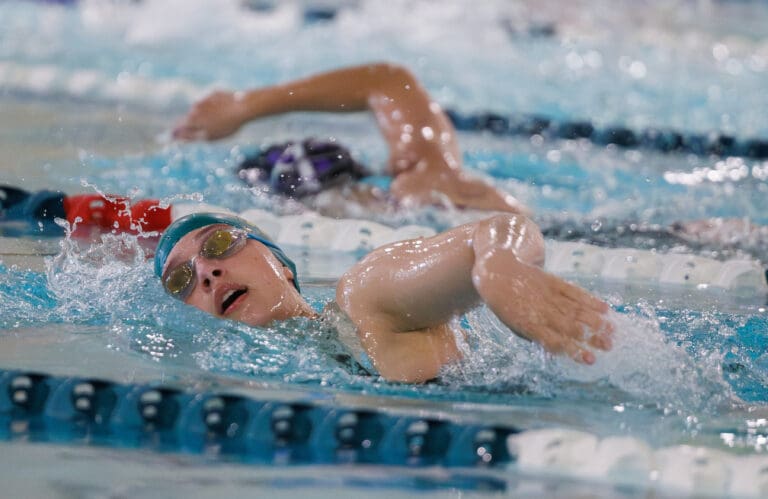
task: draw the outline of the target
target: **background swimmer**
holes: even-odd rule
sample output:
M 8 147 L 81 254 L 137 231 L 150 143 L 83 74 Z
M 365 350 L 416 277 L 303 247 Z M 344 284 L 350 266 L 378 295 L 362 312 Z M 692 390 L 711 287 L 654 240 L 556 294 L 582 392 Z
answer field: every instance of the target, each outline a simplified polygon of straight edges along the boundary
M 182 140 L 216 140 L 233 134 L 249 121 L 277 114 L 300 111 L 341 112 L 371 111 L 389 148 L 387 171 L 393 178 L 388 195 L 368 185 L 348 185 L 335 191 L 345 201 L 353 201 L 369 206 L 382 208 L 394 201 L 400 205 L 413 206 L 436 204 L 451 204 L 458 207 L 530 215 L 530 211 L 514 197 L 497 189 L 484 180 L 471 176 L 462 170 L 462 158 L 454 128 L 448 117 L 409 70 L 401 66 L 390 64 L 370 64 L 336 70 L 281 84 L 239 92 L 227 91 L 215 92 L 196 103 L 173 131 L 173 137 Z M 302 201 L 325 214 L 338 215 L 343 206 L 325 196 L 310 196 Z

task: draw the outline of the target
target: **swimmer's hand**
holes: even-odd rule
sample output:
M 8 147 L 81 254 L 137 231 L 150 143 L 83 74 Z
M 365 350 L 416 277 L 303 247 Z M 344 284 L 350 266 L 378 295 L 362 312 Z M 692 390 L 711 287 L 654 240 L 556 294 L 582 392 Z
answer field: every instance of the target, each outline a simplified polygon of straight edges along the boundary
M 181 119 L 174 129 L 173 134 L 174 139 L 186 141 L 209 140 L 217 140 L 234 134 L 247 120 L 246 111 L 242 93 L 227 91 L 216 91 L 195 103 L 185 117 Z
M 586 291 L 536 267 L 522 262 L 510 252 L 493 249 L 478 260 L 473 270 L 473 279 L 475 287 L 494 314 L 519 336 L 541 344 L 547 351 L 557 354 L 564 353 L 577 362 L 591 364 L 595 362 L 595 355 L 588 347 L 607 351 L 612 348 L 613 324 L 607 319 L 608 305 Z

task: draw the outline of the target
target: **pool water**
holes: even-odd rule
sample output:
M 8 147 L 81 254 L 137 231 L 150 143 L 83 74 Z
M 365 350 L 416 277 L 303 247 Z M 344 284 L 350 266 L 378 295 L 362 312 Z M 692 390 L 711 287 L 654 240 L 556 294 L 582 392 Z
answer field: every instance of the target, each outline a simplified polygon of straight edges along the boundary
M 768 137 L 765 84 L 768 80 L 767 5 L 759 2 L 576 2 L 564 8 L 555 2 L 422 3 L 350 1 L 333 4 L 331 20 L 318 20 L 306 14 L 321 2 L 264 2 L 245 10 L 239 2 L 218 3 L 214 17 L 209 3 L 81 1 L 68 5 L 10 1 L 0 5 L 0 122 L 1 182 L 76 192 L 118 192 L 140 197 L 201 201 L 237 210 L 256 207 L 284 213 L 296 207 L 243 187 L 230 173 L 243 154 L 272 142 L 309 135 L 336 137 L 375 169 L 384 164 L 385 148 L 368 116 L 288 115 L 249 125 L 234 138 L 213 144 L 168 144 L 167 130 L 190 102 L 211 85 L 238 87 L 266 84 L 345 64 L 384 59 L 408 64 L 443 105 L 464 112 L 535 113 L 561 120 L 587 119 L 600 126 L 669 127 L 693 133 L 724 132 L 742 139 Z M 42 266 L 0 264 L 0 367 L 131 383 L 160 382 L 194 391 L 225 389 L 249 396 L 286 397 L 446 418 L 464 424 L 482 422 L 532 430 L 582 431 L 600 437 L 631 437 L 655 449 L 682 445 L 738 457 L 765 458 L 768 387 L 765 296 L 629 282 L 579 281 L 611 303 L 618 327 L 615 350 L 589 369 L 546 354 L 508 332 L 483 307 L 463 319 L 473 333 L 464 363 L 447 370 L 438 383 L 421 386 L 396 385 L 354 372 L 336 360 L 337 352 L 321 322 L 298 320 L 264 330 L 217 320 L 165 297 L 145 260 L 141 242 L 131 236 L 107 236 L 92 246 L 67 240 Z M 460 135 L 466 165 L 532 206 L 543 228 L 577 226 L 595 238 L 613 238 L 624 221 L 660 224 L 718 216 L 745 218 L 768 225 L 765 179 L 768 163 L 759 159 L 670 154 L 582 141 L 466 132 Z M 478 493 L 470 483 L 431 469 L 398 482 L 386 467 L 370 467 L 368 479 L 350 480 L 347 472 L 318 469 L 252 471 L 281 477 L 265 481 L 234 464 L 193 456 L 130 454 L 132 468 L 115 470 L 121 450 L 50 447 L 56 451 L 41 463 L 51 471 L 72 455 L 120 477 L 114 484 L 97 483 L 74 464 L 66 479 L 49 470 L 45 481 L 56 496 L 70 490 L 118 491 L 137 474 L 149 474 L 150 489 L 134 488 L 137 494 L 170 486 L 148 468 L 157 467 L 170 473 L 192 468 L 206 493 L 245 495 L 249 486 L 291 494 L 307 484 L 323 484 L 342 494 L 429 491 Z M 564 465 L 543 478 L 514 466 L 494 474 L 495 492 L 535 496 L 543 490 L 579 491 L 580 475 Z M 764 262 L 764 241 L 744 240 L 719 249 L 658 241 L 659 250 L 695 253 L 722 259 L 748 254 Z M 389 224 L 417 223 L 441 229 L 454 225 L 461 214 L 426 209 L 413 212 L 368 216 Z M 336 275 L 358 255 L 330 255 L 288 247 L 300 264 L 321 261 Z M 318 311 L 333 295 L 333 286 L 309 274 L 304 289 Z M 618 489 L 603 475 L 587 490 L 599 496 L 644 494 L 644 488 Z M 16 440 L 2 445 L 21 461 L 35 461 L 39 448 Z M 157 24 L 170 8 L 182 22 Z M 233 486 L 211 477 L 222 473 L 237 477 Z M 33 486 L 15 481 L 23 492 Z

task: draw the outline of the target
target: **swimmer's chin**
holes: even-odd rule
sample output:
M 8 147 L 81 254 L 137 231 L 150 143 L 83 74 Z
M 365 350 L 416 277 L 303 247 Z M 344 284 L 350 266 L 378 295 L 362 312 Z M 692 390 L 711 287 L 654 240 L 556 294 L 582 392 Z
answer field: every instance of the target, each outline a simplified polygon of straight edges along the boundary
M 298 303 L 294 309 L 282 307 L 273 307 L 269 312 L 265 313 L 263 305 L 252 303 L 253 296 L 247 287 L 226 290 L 216 301 L 218 302 L 217 309 L 213 311 L 200 308 L 204 311 L 220 319 L 229 320 L 255 327 L 270 327 L 283 321 L 295 318 L 316 318 L 317 314 L 308 307 L 303 307 Z
M 243 301 L 240 303 L 233 304 L 233 308 L 227 310 L 225 314 L 218 315 L 220 318 L 242 323 L 254 327 L 271 327 L 285 318 L 277 317 L 266 317 L 261 313 L 254 312 L 250 303 L 247 302 L 248 294 L 246 293 L 241 297 Z
M 262 314 L 254 313 L 250 303 L 246 302 L 249 296 L 247 292 L 238 298 L 239 302 L 233 303 L 231 307 L 227 309 L 222 313 L 217 315 L 220 319 L 231 320 L 255 327 L 267 327 L 279 321 L 275 318 L 271 317 L 266 317 Z

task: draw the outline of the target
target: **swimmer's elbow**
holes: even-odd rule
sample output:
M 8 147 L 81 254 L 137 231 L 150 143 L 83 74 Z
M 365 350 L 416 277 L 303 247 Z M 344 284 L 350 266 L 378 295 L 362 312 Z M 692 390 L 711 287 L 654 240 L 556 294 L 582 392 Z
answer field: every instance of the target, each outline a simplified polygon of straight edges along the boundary
M 523 262 L 535 266 L 543 266 L 545 258 L 545 247 L 543 235 L 537 225 L 525 216 L 508 214 L 497 214 L 478 223 L 475 229 L 473 240 L 473 246 L 476 256 L 482 255 L 494 248 L 509 249 Z
M 382 85 L 387 86 L 395 86 L 399 89 L 408 88 L 415 88 L 418 83 L 418 80 L 410 69 L 400 64 L 389 62 L 371 64 L 368 69 L 377 76 Z

